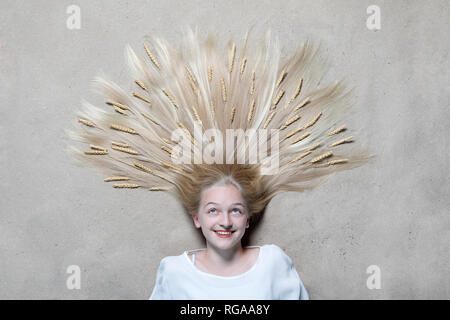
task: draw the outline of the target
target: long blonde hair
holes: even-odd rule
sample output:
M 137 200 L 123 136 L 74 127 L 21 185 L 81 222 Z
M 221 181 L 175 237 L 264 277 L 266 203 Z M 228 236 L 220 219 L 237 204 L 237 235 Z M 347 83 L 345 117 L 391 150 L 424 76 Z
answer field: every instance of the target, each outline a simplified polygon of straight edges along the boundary
M 366 163 L 371 157 L 358 145 L 344 122 L 351 109 L 351 94 L 340 81 L 319 88 L 324 74 L 324 60 L 319 50 L 308 42 L 302 44 L 290 58 L 280 63 L 280 46 L 268 31 L 264 45 L 259 46 L 248 40 L 248 32 L 240 46 L 229 40 L 225 49 L 218 48 L 215 37 L 209 36 L 202 42 L 198 31 L 187 30 L 183 47 L 176 51 L 165 39 L 156 38 L 143 44 L 147 58 L 140 58 L 130 46 L 126 46 L 126 54 L 136 86 L 130 94 L 111 81 L 100 78 L 95 79 L 95 88 L 105 96 L 105 105 L 98 107 L 85 102 L 78 112 L 78 122 L 75 131 L 67 130 L 69 137 L 88 147 L 83 152 L 70 144 L 68 151 L 84 165 L 95 167 L 107 175 L 105 182 L 114 182 L 114 188 L 147 188 L 151 191 L 168 191 L 178 198 L 189 213 L 198 208 L 202 190 L 227 177 L 238 184 L 247 203 L 249 216 L 253 216 L 263 211 L 269 202 L 277 193 L 285 191 L 301 191 L 315 187 L 335 172 L 350 169 Z M 194 124 L 200 124 L 203 130 L 216 129 L 224 133 L 226 129 L 274 129 L 279 131 L 279 150 L 265 159 L 279 158 L 279 167 L 276 174 L 262 175 L 261 162 L 255 164 L 212 164 L 172 163 L 174 146 L 171 136 L 174 130 L 181 129 L 187 139 L 193 143 L 194 150 L 210 141 L 195 141 Z M 234 154 L 245 152 L 245 146 L 237 145 Z

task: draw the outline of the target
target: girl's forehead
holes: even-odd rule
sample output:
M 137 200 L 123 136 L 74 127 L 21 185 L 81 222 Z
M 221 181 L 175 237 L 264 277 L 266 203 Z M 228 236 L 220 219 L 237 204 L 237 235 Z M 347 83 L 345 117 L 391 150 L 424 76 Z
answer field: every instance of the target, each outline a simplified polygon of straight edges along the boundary
M 230 186 L 221 186 L 215 187 L 205 190 L 202 196 L 202 202 L 204 203 L 213 202 L 221 204 L 231 203 L 238 202 L 242 202 L 243 200 L 241 193 L 234 186 Z

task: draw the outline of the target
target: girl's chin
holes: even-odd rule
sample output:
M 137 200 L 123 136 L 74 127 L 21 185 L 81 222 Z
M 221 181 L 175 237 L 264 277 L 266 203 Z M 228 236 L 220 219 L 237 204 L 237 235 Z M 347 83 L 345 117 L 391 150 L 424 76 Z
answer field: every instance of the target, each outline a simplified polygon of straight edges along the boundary
M 241 242 L 241 238 L 236 238 L 234 234 L 232 237 L 225 238 L 221 238 L 215 235 L 213 239 L 209 239 L 208 242 L 215 247 L 222 249 L 231 249 L 235 247 Z

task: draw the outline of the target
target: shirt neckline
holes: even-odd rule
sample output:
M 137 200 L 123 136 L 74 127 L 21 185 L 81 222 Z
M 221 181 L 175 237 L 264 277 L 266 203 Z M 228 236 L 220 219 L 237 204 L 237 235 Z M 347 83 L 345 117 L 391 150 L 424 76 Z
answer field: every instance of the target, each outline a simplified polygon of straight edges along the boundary
M 185 252 L 183 254 L 188 261 L 189 265 L 198 273 L 214 278 L 223 279 L 227 280 L 236 279 L 244 277 L 249 274 L 259 265 L 260 261 L 262 258 L 262 246 L 258 246 L 254 245 L 256 246 L 248 246 L 244 248 L 252 248 L 259 247 L 260 249 L 258 255 L 258 257 L 256 261 L 251 268 L 243 273 L 240 274 L 235 276 L 221 276 L 206 272 L 203 271 L 197 268 L 192 262 L 187 253 L 189 252 L 193 252 L 206 250 L 206 248 L 183 251 Z

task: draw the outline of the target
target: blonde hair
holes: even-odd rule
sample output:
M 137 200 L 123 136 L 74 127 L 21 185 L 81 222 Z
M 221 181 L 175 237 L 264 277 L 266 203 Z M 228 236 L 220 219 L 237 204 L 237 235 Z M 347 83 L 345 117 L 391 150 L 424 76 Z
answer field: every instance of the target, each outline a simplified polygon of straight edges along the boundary
M 285 191 L 303 191 L 312 188 L 325 181 L 331 174 L 363 165 L 371 158 L 355 141 L 345 123 L 351 104 L 350 93 L 340 81 L 319 87 L 326 70 L 319 50 L 306 41 L 287 61 L 280 62 L 281 51 L 277 40 L 267 33 L 265 43 L 260 46 L 249 40 L 247 33 L 240 46 L 230 41 L 224 49 L 217 47 L 215 36 L 208 36 L 203 42 L 198 31 L 188 30 L 181 49 L 176 50 L 162 38 L 156 38 L 144 47 L 148 57 L 139 57 L 129 45 L 126 49 L 127 58 L 137 85 L 132 93 L 127 92 L 111 81 L 98 77 L 94 83 L 97 89 L 107 97 L 103 109 L 85 102 L 78 112 L 78 126 L 75 131 L 66 130 L 72 139 L 83 143 L 84 151 L 69 145 L 68 151 L 85 165 L 95 167 L 108 176 L 104 181 L 113 183 L 114 188 L 147 188 L 151 191 L 167 191 L 175 195 L 189 213 L 198 209 L 203 190 L 218 183 L 232 183 L 237 186 L 246 202 L 249 217 L 260 214 L 276 194 Z M 174 142 L 170 140 L 173 132 L 179 128 L 194 146 L 192 153 L 209 141 L 195 140 L 194 128 L 196 123 L 201 123 L 202 130 L 217 129 L 224 133 L 226 129 L 273 129 L 279 132 L 279 150 L 255 164 L 199 164 L 185 163 L 173 164 Z M 277 173 L 264 176 L 261 171 L 262 162 L 275 158 L 279 159 Z M 235 154 L 245 154 L 246 145 L 235 146 Z

